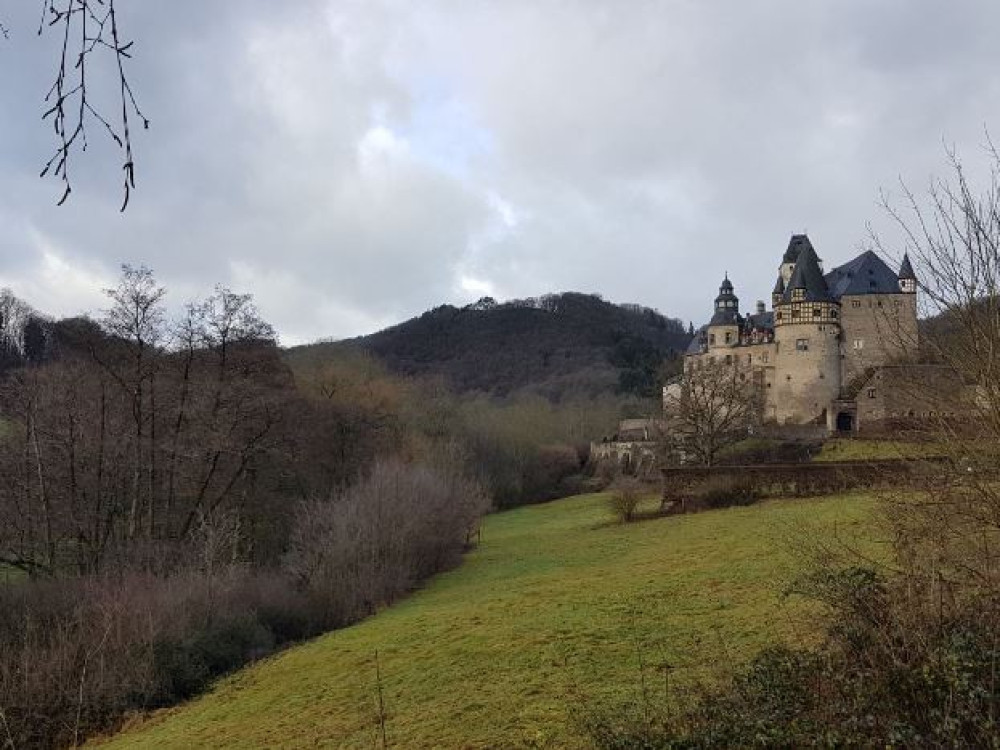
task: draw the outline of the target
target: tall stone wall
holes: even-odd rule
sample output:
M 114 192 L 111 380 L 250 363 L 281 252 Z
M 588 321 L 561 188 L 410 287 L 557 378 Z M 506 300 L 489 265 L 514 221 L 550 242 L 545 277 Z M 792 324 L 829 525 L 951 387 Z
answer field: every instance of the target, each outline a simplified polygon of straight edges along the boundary
M 917 349 L 917 329 L 916 294 L 895 294 L 844 296 L 841 300 L 841 313 L 843 368 L 843 381 L 846 387 L 853 383 L 870 368 L 904 360 L 914 355 Z
M 905 365 L 880 368 L 867 378 L 859 389 L 856 397 L 858 421 L 861 430 L 875 428 L 887 420 L 922 420 L 968 416 L 972 412 L 972 394 L 959 375 L 948 367 L 936 365 Z

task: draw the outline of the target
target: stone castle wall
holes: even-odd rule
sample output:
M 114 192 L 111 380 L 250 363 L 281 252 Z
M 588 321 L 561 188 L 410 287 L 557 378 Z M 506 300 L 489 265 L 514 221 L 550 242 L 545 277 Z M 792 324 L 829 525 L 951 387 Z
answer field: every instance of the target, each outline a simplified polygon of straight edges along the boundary
M 872 368 L 900 361 L 917 350 L 917 335 L 916 294 L 891 294 L 844 296 L 841 300 L 841 311 L 843 367 L 843 381 L 846 388 Z

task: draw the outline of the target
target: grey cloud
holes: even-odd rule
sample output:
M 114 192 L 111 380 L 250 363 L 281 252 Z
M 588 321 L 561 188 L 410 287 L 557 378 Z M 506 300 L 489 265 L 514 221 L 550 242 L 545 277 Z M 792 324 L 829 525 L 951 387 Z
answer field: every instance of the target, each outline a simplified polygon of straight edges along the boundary
M 125 216 L 118 215 L 117 160 L 105 142 L 76 164 L 77 188 L 68 206 L 54 208 L 57 186 L 36 179 L 51 143 L 37 115 L 52 73 L 52 51 L 33 37 L 34 7 L 11 9 L 13 38 L 1 53 L 18 64 L 1 67 L 0 154 L 0 283 L 16 283 L 62 314 L 100 300 L 81 291 L 90 280 L 112 277 L 119 261 L 147 262 L 178 295 L 196 294 L 218 280 L 250 290 L 287 341 L 361 333 L 446 301 L 463 301 L 485 287 L 510 297 L 571 288 L 648 304 L 684 318 L 704 318 L 722 272 L 728 269 L 746 303 L 767 293 L 787 234 L 807 228 L 827 262 L 848 258 L 877 214 L 875 192 L 902 175 L 919 184 L 942 166 L 942 137 L 973 153 L 1000 109 L 999 52 L 992 40 L 1000 15 L 995 1 L 946 5 L 928 0 L 617 3 L 610 0 L 410 3 L 400 1 L 271 3 L 263 1 L 147 2 L 126 5 L 123 21 L 137 42 L 133 79 L 154 128 L 137 139 L 140 188 Z M 71 276 L 74 292 L 59 295 Z

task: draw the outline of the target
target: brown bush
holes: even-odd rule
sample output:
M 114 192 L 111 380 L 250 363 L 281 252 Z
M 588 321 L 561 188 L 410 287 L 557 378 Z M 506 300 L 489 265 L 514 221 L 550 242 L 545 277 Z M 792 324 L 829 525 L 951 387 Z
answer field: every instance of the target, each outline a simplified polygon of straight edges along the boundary
M 304 502 L 297 516 L 284 566 L 321 609 L 324 621 L 342 625 L 371 613 L 414 588 L 418 581 L 458 563 L 468 538 L 490 505 L 483 488 L 456 471 L 390 460 L 377 463 L 367 477 L 328 501 Z
M 137 573 L 113 577 L 89 577 L 39 582 L 26 581 L 0 586 L 0 708 L 3 712 L 7 742 L 15 747 L 49 747 L 74 745 L 94 732 L 107 730 L 129 712 L 169 705 L 195 695 L 217 676 L 273 651 L 278 644 L 316 634 L 323 628 L 306 597 L 295 590 L 286 576 L 232 568 L 214 577 L 195 571 L 166 578 Z
M 710 476 L 694 487 L 687 505 L 688 510 L 701 510 L 750 505 L 758 501 L 763 496 L 761 490 L 751 478 L 731 475 Z
M 621 523 L 630 523 L 635 519 L 640 499 L 642 487 L 638 481 L 632 478 L 622 477 L 613 484 L 608 499 L 608 505 L 614 517 Z

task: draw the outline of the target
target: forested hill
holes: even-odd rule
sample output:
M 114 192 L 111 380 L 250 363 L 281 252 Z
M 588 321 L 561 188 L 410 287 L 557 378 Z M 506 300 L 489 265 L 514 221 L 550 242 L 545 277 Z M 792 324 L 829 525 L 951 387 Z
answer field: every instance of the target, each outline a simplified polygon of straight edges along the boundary
M 350 347 L 371 353 L 397 373 L 413 376 L 441 376 L 455 390 L 507 395 L 515 391 L 533 391 L 555 400 L 572 395 L 594 395 L 615 390 L 646 396 L 654 396 L 665 360 L 675 359 L 685 348 L 690 338 L 683 323 L 644 306 L 610 303 L 596 295 L 565 293 L 499 303 L 488 297 L 462 308 L 444 304 L 410 320 L 371 335 L 338 342 L 324 342 L 290 349 L 288 357 L 302 361 L 323 357 Z

